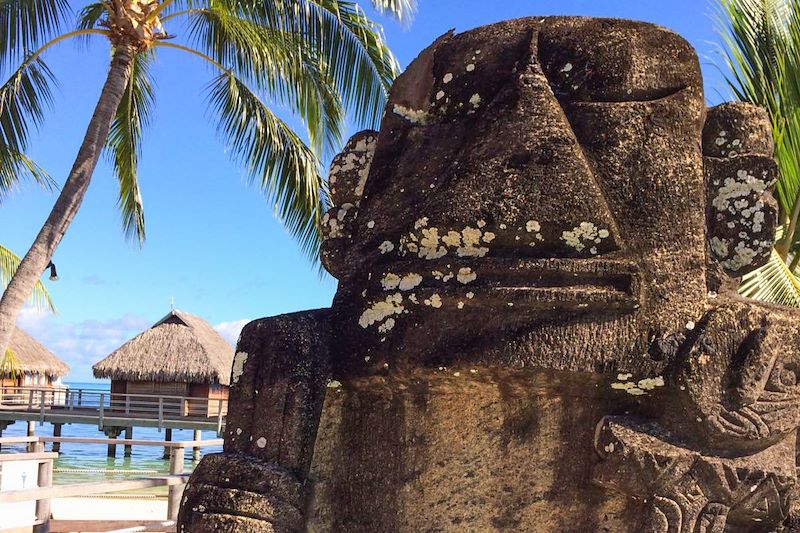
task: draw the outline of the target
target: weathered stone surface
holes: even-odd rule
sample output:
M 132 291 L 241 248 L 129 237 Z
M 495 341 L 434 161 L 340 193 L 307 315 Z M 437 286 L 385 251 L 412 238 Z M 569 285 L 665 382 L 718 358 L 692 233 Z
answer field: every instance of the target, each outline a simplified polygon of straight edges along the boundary
M 690 45 L 672 32 L 649 24 L 620 20 L 556 17 L 513 20 L 439 38 L 416 59 L 394 85 L 380 131 L 358 134 L 333 163 L 331 196 L 334 206 L 325 221 L 322 263 L 341 281 L 331 309 L 259 320 L 244 329 L 237 351 L 224 454 L 206 457 L 194 473 L 181 510 L 180 531 L 516 532 L 549 531 L 669 532 L 790 531 L 796 521 L 795 432 L 800 423 L 800 312 L 740 299 L 733 290 L 739 277 L 767 260 L 778 214 L 770 193 L 776 176 L 769 122 L 763 110 L 739 103 L 705 109 L 699 63 Z

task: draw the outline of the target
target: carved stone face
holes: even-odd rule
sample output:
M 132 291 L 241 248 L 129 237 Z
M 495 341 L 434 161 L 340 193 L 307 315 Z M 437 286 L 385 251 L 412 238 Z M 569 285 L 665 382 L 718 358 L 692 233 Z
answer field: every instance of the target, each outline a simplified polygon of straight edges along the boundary
M 395 83 L 373 157 L 367 132 L 355 140 L 333 166 L 338 181 L 351 184 L 326 222 L 329 238 L 323 249 L 323 261 L 341 281 L 334 304 L 341 364 L 357 374 L 411 361 L 434 366 L 477 361 L 516 366 L 531 364 L 548 368 L 547 354 L 559 350 L 573 370 L 594 371 L 616 367 L 651 350 L 651 341 L 700 317 L 706 294 L 706 187 L 703 167 L 702 134 L 705 110 L 699 66 L 693 48 L 672 32 L 622 20 L 522 19 L 441 38 L 421 54 Z M 356 162 L 369 162 L 368 178 Z

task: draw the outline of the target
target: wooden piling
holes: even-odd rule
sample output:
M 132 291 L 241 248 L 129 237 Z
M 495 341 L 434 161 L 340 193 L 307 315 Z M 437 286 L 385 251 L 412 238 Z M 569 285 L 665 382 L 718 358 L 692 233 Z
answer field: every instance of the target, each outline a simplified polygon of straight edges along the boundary
M 131 457 L 132 453 L 132 444 L 124 444 L 124 457 Z M 133 427 L 125 427 L 125 439 L 132 439 L 133 435 Z
M 165 445 L 163 456 L 164 459 L 170 459 L 172 456 L 171 451 L 171 447 Z M 165 441 L 170 442 L 172 441 L 172 428 L 165 428 Z
M 53 423 L 53 437 L 61 437 L 62 433 L 62 425 L 64 424 L 58 423 Z M 52 442 L 52 451 L 56 453 L 60 453 L 60 449 L 61 443 L 59 442 Z
M 185 485 L 181 484 L 179 485 L 171 485 L 168 490 L 168 501 L 167 520 L 177 520 L 180 503 Z M 171 448 L 170 463 L 170 475 L 179 475 L 183 474 L 184 468 L 184 461 L 185 449 L 182 447 Z
M 195 462 L 199 461 L 201 457 L 201 450 L 200 446 L 193 446 L 192 459 Z M 193 440 L 198 441 L 202 440 L 202 431 L 195 429 L 193 433 Z
M 34 526 L 31 533 L 50 533 L 51 503 L 51 498 L 38 499 L 36 505 L 36 518 L 41 524 Z M 38 472 L 38 487 L 52 487 L 53 464 L 53 460 L 50 459 L 40 462 Z
M 35 436 L 35 421 L 31 420 L 30 420 L 28 421 L 27 422 L 27 429 L 26 433 L 28 437 L 32 437 Z M 27 451 L 30 452 L 34 451 L 34 443 L 30 443 L 27 448 Z

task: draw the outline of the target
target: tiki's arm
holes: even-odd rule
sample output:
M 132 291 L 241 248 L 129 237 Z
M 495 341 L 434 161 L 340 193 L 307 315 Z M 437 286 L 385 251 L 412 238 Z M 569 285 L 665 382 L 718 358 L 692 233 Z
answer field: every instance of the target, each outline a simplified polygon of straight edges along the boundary
M 308 477 L 328 375 L 328 310 L 321 310 L 279 316 L 250 323 L 242 332 L 234 362 L 229 411 L 226 424 L 224 453 L 205 456 L 192 475 L 184 494 L 179 517 L 178 531 L 187 533 L 252 532 L 288 533 L 304 530 Z

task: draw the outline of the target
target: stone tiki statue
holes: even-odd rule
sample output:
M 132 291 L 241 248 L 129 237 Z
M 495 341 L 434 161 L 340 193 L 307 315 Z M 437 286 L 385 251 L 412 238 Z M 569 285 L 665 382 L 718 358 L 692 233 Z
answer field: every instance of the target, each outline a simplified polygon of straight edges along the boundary
M 357 134 L 334 161 L 330 179 L 333 208 L 325 219 L 324 266 L 341 281 L 331 308 L 259 320 L 245 327 L 237 347 L 224 453 L 204 457 L 185 491 L 178 530 L 186 533 L 225 532 L 701 532 L 790 530 L 796 477 L 795 434 L 800 421 L 800 313 L 741 299 L 734 292 L 739 277 L 769 260 L 778 212 L 770 191 L 776 180 L 768 116 L 756 107 L 729 103 L 706 110 L 697 55 L 681 37 L 650 24 L 617 20 L 574 18 L 527 18 L 443 36 L 420 55 L 394 85 L 380 131 Z

